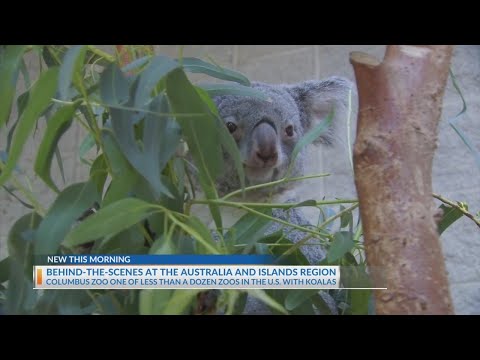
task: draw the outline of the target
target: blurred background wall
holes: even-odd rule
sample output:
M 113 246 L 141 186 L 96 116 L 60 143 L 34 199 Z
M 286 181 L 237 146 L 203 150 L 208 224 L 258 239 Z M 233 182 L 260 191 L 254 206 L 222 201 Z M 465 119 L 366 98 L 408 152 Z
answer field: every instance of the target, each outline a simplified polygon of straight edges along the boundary
M 188 45 L 183 50 L 185 56 L 193 56 L 213 60 L 220 65 L 235 69 L 243 73 L 251 80 L 275 83 L 290 83 L 313 79 L 320 79 L 334 75 L 344 76 L 354 81 L 353 71 L 347 54 L 352 51 L 365 51 L 382 59 L 385 45 Z M 442 118 L 440 125 L 439 145 L 435 156 L 433 174 L 433 190 L 450 199 L 468 202 L 471 212 L 475 213 L 480 210 L 480 168 L 476 166 L 474 159 L 460 138 L 446 121 L 461 111 L 462 103 L 450 79 L 445 94 Z M 442 235 L 442 245 L 448 271 L 456 314 L 480 314 L 480 230 L 468 218 L 462 218 Z M 331 148 L 310 147 L 311 165 L 307 173 L 329 172 L 331 177 L 313 180 L 300 186 L 299 193 L 302 199 L 312 198 L 312 194 L 328 198 L 347 198 L 356 196 L 351 167 L 346 146 L 347 130 L 344 124 L 340 124 L 337 144 Z M 454 54 L 452 68 L 468 106 L 467 114 L 459 121 L 460 126 L 468 135 L 480 152 L 480 45 L 456 45 Z M 67 185 L 86 180 L 88 176 L 88 169 L 78 159 L 78 149 L 86 132 L 78 126 L 72 126 L 60 143 Z M 0 258 L 6 257 L 6 241 L 9 230 L 15 220 L 28 211 L 4 190 L 0 190 Z M 55 196 L 43 183 L 34 177 L 31 170 L 41 136 L 36 136 L 27 144 L 20 165 L 20 171 L 28 175 L 32 187 L 46 209 L 52 202 Z M 156 53 L 175 57 L 178 53 L 178 46 L 168 45 L 156 45 Z M 30 57 L 27 64 L 33 80 L 39 70 L 38 58 Z M 356 118 L 357 100 L 355 94 L 352 99 L 353 107 L 351 137 L 353 143 Z M 6 136 L 4 131 L 0 136 L 0 148 L 5 148 Z M 61 179 L 58 169 L 53 170 L 54 179 Z M 104 50 L 113 53 L 113 46 L 100 46 Z M 24 85 L 19 83 L 18 94 L 24 92 Z M 192 81 L 200 80 L 202 76 L 191 76 Z M 42 133 L 42 125 L 37 132 Z

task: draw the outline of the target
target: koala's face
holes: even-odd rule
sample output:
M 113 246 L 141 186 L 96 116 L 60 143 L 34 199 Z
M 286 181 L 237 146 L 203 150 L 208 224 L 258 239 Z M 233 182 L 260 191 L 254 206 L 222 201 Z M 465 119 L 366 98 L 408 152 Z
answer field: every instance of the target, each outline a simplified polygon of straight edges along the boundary
M 284 177 L 289 166 L 293 150 L 300 138 L 311 128 L 325 119 L 330 111 L 334 110 L 337 118 L 345 106 L 346 93 L 350 87 L 349 81 L 341 78 L 331 78 L 324 81 L 310 81 L 295 85 L 271 85 L 260 83 L 252 83 L 253 87 L 265 93 L 268 97 L 268 101 L 248 97 L 236 96 L 221 96 L 214 99 L 225 125 L 237 143 L 243 163 L 247 182 L 247 186 L 274 181 Z M 224 152 L 226 170 L 219 180 L 219 192 L 224 193 L 239 188 L 238 177 L 228 154 Z M 304 173 L 305 153 L 303 150 L 297 157 L 292 167 L 291 177 L 300 176 Z M 324 143 L 329 143 L 332 128 L 318 140 Z

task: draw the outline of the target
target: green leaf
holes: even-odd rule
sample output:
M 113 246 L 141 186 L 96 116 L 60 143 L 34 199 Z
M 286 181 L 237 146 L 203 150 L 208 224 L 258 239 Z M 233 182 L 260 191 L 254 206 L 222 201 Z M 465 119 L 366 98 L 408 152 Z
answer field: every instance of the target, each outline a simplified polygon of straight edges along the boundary
M 87 46 L 85 45 L 76 45 L 69 48 L 63 58 L 63 61 L 60 69 L 59 76 L 59 81 L 58 88 L 61 100 L 67 100 L 69 97 L 69 90 L 72 80 L 75 84 L 75 77 L 82 76 L 81 72 L 83 67 Z
M 287 295 L 285 299 L 285 307 L 288 311 L 292 311 L 309 299 L 314 295 L 318 293 L 319 289 L 304 289 L 300 290 L 290 290 Z
M 52 179 L 50 173 L 52 160 L 54 152 L 61 137 L 67 130 L 70 127 L 72 118 L 79 104 L 78 102 L 72 105 L 66 105 L 60 108 L 48 122 L 46 131 L 38 150 L 35 162 L 34 169 L 37 175 L 53 190 L 58 193 L 60 191 Z
M 173 60 L 165 56 L 156 56 L 151 61 L 146 69 L 141 73 L 135 96 L 134 107 L 138 109 L 146 107 L 151 98 L 151 93 L 161 79 L 179 67 L 179 64 Z
M 10 269 L 11 257 L 6 257 L 0 261 L 0 284 L 1 284 L 8 280 L 8 279 L 10 275 Z
M 367 289 L 363 290 L 357 290 L 350 290 L 351 307 L 350 310 L 353 315 L 368 315 L 369 311 L 369 306 L 370 298 L 373 294 L 372 290 Z
M 227 294 L 228 298 L 228 304 L 227 309 L 225 315 L 239 315 L 243 314 L 248 298 L 248 294 L 239 290 L 225 290 Z
M 95 160 L 92 165 L 90 169 L 90 180 L 96 184 L 98 193 L 102 195 L 103 191 L 104 185 L 108 175 L 108 167 L 105 158 L 105 156 L 102 152 Z
M 100 92 L 101 98 L 106 104 L 113 105 L 117 105 L 122 104 L 129 99 L 129 85 L 128 81 L 125 76 L 119 68 L 114 64 L 110 64 L 101 75 L 100 80 Z
M 184 314 L 199 292 L 203 290 L 197 289 L 185 290 L 181 289 L 179 290 L 174 290 L 174 291 L 163 311 L 163 314 L 168 315 L 177 315 Z
M 42 219 L 37 213 L 32 212 L 23 216 L 16 221 L 9 231 L 7 243 L 10 257 L 16 259 L 20 263 L 24 263 L 28 262 L 26 258 L 31 254 L 32 240 L 33 240 L 32 235 L 39 225 Z
M 174 290 L 170 289 L 144 289 L 140 291 L 139 298 L 139 311 L 140 315 L 162 315 L 169 301 L 173 294 Z
M 329 206 L 324 205 L 319 207 L 320 212 L 319 217 L 319 221 L 318 225 L 324 222 L 328 219 L 336 215 L 336 213 L 333 209 L 333 208 Z M 330 222 L 327 226 L 323 228 L 324 230 L 329 231 L 330 231 L 333 226 L 333 222 Z
M 167 93 L 172 107 L 175 113 L 188 115 L 189 114 L 202 114 L 199 116 L 187 116 L 177 117 L 177 120 L 180 124 L 191 153 L 196 165 L 199 170 L 199 181 L 207 199 L 214 199 L 218 198 L 217 192 L 215 186 L 215 180 L 223 168 L 223 155 L 220 143 L 217 138 L 216 123 L 214 119 L 208 111 L 207 107 L 182 71 L 178 69 L 171 72 L 167 78 Z M 209 207 L 218 229 L 222 227 L 220 212 L 218 206 L 210 203 Z
M 64 184 L 66 182 L 65 177 L 63 165 L 63 161 L 62 160 L 60 151 L 58 147 L 59 146 L 56 146 L 54 152 L 56 161 L 59 168 L 59 170 Z
M 352 233 L 343 231 L 342 232 L 338 232 L 334 234 L 334 239 L 330 246 L 328 251 L 327 258 L 330 263 L 342 258 L 345 254 L 352 249 L 354 245 Z
M 194 238 L 198 241 L 204 246 L 207 253 L 209 252 L 218 253 L 218 251 L 216 248 L 216 244 L 213 240 L 210 230 L 206 227 L 204 223 L 200 221 L 196 216 L 190 216 L 184 225 L 186 225 L 194 230 L 194 232 L 199 235 Z M 200 250 L 199 253 L 203 253 Z
M 6 293 L 5 312 L 10 315 L 23 314 L 29 314 L 33 309 L 37 295 L 35 290 L 33 288 L 33 283 L 24 274 L 24 264 L 16 260 L 12 260 L 10 263 L 10 276 Z
M 73 225 L 81 214 L 91 207 L 94 202 L 100 201 L 98 192 L 94 183 L 90 181 L 89 182 L 79 183 L 70 186 L 64 189 L 58 196 L 41 223 L 35 235 L 35 255 L 51 255 L 56 253 L 59 246 Z
M 202 99 L 207 105 L 211 113 L 214 117 L 216 124 L 216 128 L 218 132 L 218 136 L 223 147 L 229 154 L 234 162 L 235 168 L 239 177 L 241 190 L 245 188 L 245 176 L 243 164 L 239 150 L 237 145 L 234 139 L 226 127 L 223 121 L 220 117 L 217 109 L 215 104 L 212 100 L 207 92 L 199 87 L 195 87 L 199 95 Z
M 124 254 L 139 254 L 144 253 L 144 247 L 145 239 L 141 229 L 141 224 L 138 226 L 133 226 L 116 234 L 106 236 L 102 239 L 96 242 L 92 251 L 92 253 L 98 253 L 105 254 L 117 252 Z
M 258 253 L 265 254 L 272 254 L 277 258 L 276 263 L 279 265 L 310 265 L 304 254 L 298 248 L 290 254 L 286 256 L 282 255 L 294 245 L 292 241 L 288 240 L 282 230 L 276 232 L 265 236 L 256 243 L 256 248 Z M 270 243 L 274 246 L 269 246 Z
M 7 153 L 10 152 L 11 145 L 13 137 L 14 132 L 20 118 L 28 102 L 29 96 L 29 91 L 27 91 L 17 97 L 17 119 L 13 124 L 10 129 L 7 136 L 7 145 L 6 149 Z
M 329 128 L 333 118 L 334 113 L 331 111 L 325 120 L 309 131 L 299 140 L 295 146 L 290 159 L 290 163 L 286 173 L 286 177 L 288 177 L 291 171 L 296 158 L 302 149 L 306 146 L 310 144 L 320 136 L 324 132 Z
M 146 178 L 158 194 L 163 193 L 171 195 L 167 188 L 162 184 L 160 174 L 167 163 L 175 153 L 181 137 L 180 127 L 176 121 L 170 117 L 160 117 L 150 113 L 146 117 L 144 122 L 143 139 L 144 146 L 142 156 L 142 162 L 136 166 L 137 170 Z M 162 95 L 154 99 L 150 107 L 153 112 L 166 113 L 170 112 L 166 96 Z
M 1 54 L 0 63 L 0 107 L 0 129 L 2 129 L 3 125 L 7 122 L 10 115 L 12 103 L 15 95 L 17 78 L 18 78 L 18 67 L 27 46 L 23 45 L 11 45 L 6 47 L 5 51 Z
M 270 220 L 255 214 L 248 213 L 244 215 L 230 228 L 225 237 L 228 242 L 233 245 L 253 245 L 263 237 L 265 232 L 271 224 Z M 271 209 L 259 209 L 264 214 L 271 216 Z
M 96 143 L 94 136 L 93 137 L 92 133 L 88 133 L 83 140 L 79 148 L 79 155 L 80 159 L 84 159 L 85 157 L 85 155 Z
M 25 84 L 25 88 L 28 89 L 31 87 L 31 82 L 30 77 L 26 63 L 24 59 L 22 58 L 20 62 L 20 71 L 24 80 Z
M 219 84 L 201 83 L 197 85 L 208 93 L 212 97 L 224 95 L 228 95 L 241 96 L 251 97 L 266 101 L 269 99 L 267 95 L 262 92 L 261 91 L 251 87 L 233 83 L 228 84 Z
M 344 213 L 341 217 L 341 223 L 340 227 L 343 228 L 349 226 L 349 224 L 353 223 L 353 216 L 352 211 Z M 346 210 L 345 209 L 345 208 L 342 204 L 340 207 L 340 211 Z
M 443 204 L 439 207 L 443 210 L 443 214 L 442 218 L 438 224 L 438 229 L 439 235 L 443 233 L 448 227 L 463 216 L 462 212 L 456 208 L 448 206 L 444 204 Z
M 151 247 L 149 251 L 149 254 L 177 254 L 175 247 L 171 238 L 168 238 L 162 235 L 156 240 L 154 242 Z
M 288 313 L 286 309 L 280 304 L 267 294 L 264 290 L 256 289 L 248 289 L 247 291 L 249 295 L 250 295 L 260 300 L 272 308 L 282 313 L 287 315 Z
M 2 185 L 9 177 L 23 151 L 23 147 L 27 139 L 31 132 L 36 121 L 42 112 L 46 109 L 55 93 L 58 74 L 58 68 L 51 68 L 43 73 L 35 84 L 30 92 L 28 103 L 16 127 L 7 163 L 3 171 L 0 175 L 0 185 Z
M 104 131 L 103 134 L 103 141 L 105 154 L 112 171 L 112 181 L 109 186 L 102 203 L 102 207 L 108 205 L 123 198 L 130 196 L 132 189 L 139 180 L 140 176 L 125 158 L 121 152 L 111 133 Z
M 131 114 L 126 111 L 110 108 L 113 130 L 120 146 L 118 147 L 123 153 L 133 167 L 149 182 L 156 193 L 157 199 L 162 193 L 173 198 L 172 194 L 162 181 L 160 167 L 164 167 L 166 163 L 176 150 L 176 144 L 179 140 L 178 130 L 175 124 L 167 120 L 163 124 L 161 119 L 148 119 L 148 131 L 154 131 L 154 134 L 145 134 L 145 139 L 148 147 L 142 151 L 139 149 L 134 136 L 133 125 L 131 119 Z M 157 139 L 157 144 L 151 135 L 161 136 L 161 139 Z M 159 133 L 162 129 L 169 133 L 159 135 Z M 163 137 L 168 135 L 170 139 Z
M 20 203 L 24 206 L 29 209 L 34 209 L 34 207 L 32 205 L 25 202 L 17 196 L 14 192 L 7 187 L 3 185 L 2 184 L 2 188 L 9 194 L 14 198 Z
M 188 57 L 181 59 L 181 63 L 184 69 L 192 73 L 202 73 L 220 79 L 230 81 L 234 81 L 242 84 L 250 87 L 250 82 L 247 77 L 240 73 L 229 69 L 224 68 L 214 64 L 209 63 L 197 58 Z
M 69 247 L 77 246 L 98 238 L 111 234 L 116 234 L 138 223 L 150 215 L 154 210 L 153 205 L 144 201 L 133 198 L 127 198 L 118 201 L 105 207 L 100 209 L 97 213 L 87 218 L 69 232 L 65 239 L 64 244 Z
M 131 72 L 131 71 L 139 68 L 148 63 L 149 61 L 152 57 L 150 56 L 145 56 L 131 62 L 125 66 L 121 68 L 122 71 L 126 73 Z
M 90 313 L 94 308 L 86 290 L 72 289 L 64 289 L 61 294 L 56 300 L 59 315 L 82 315 Z M 87 306 L 83 306 L 86 302 Z

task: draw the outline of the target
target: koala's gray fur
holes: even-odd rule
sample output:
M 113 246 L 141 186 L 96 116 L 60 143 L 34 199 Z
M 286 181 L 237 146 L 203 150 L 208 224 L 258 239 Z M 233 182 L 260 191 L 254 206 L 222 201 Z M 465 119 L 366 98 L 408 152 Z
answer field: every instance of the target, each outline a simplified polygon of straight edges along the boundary
M 343 121 L 347 104 L 347 95 L 352 86 L 349 80 L 339 77 L 331 77 L 325 80 L 319 81 L 313 80 L 291 85 L 274 85 L 256 82 L 252 83 L 253 87 L 265 93 L 269 97 L 268 101 L 247 97 L 226 95 L 213 98 L 225 123 L 231 122 L 235 124 L 237 128 L 233 134 L 238 146 L 243 160 L 248 159 L 252 154 L 253 150 L 252 135 L 259 123 L 266 120 L 274 129 L 280 140 L 276 142 L 278 153 L 278 161 L 274 168 L 268 170 L 260 169 L 252 169 L 249 177 L 248 166 L 246 168 L 246 180 L 247 186 L 259 183 L 277 180 L 284 177 L 288 168 L 293 149 L 298 141 L 307 132 L 326 118 L 333 109 L 334 115 L 332 126 L 315 142 L 318 144 L 331 145 L 337 121 Z M 229 160 L 229 155 L 225 152 L 225 171 L 218 181 L 218 190 L 221 195 L 238 189 L 240 185 L 233 162 Z M 299 225 L 308 226 L 309 222 L 300 209 L 295 208 L 288 211 L 277 209 L 273 210 L 273 216 Z M 311 264 L 317 263 L 325 257 L 325 249 L 320 246 L 309 246 L 302 247 L 302 251 Z M 291 177 L 304 175 L 307 151 L 303 149 L 298 155 L 292 168 Z M 269 313 L 268 307 L 256 299 L 249 299 L 244 313 L 253 314 Z M 288 240 L 296 243 L 308 234 L 299 231 L 285 228 Z M 279 193 L 295 185 L 292 181 L 274 189 L 274 193 Z M 278 223 L 272 223 L 266 234 L 272 233 L 281 229 L 282 225 Z M 293 126 L 293 136 L 289 137 L 284 132 L 288 125 Z M 336 305 L 328 297 L 327 301 L 334 312 L 336 312 Z M 271 192 L 273 188 L 269 188 L 265 191 Z M 259 196 L 266 192 L 259 192 Z

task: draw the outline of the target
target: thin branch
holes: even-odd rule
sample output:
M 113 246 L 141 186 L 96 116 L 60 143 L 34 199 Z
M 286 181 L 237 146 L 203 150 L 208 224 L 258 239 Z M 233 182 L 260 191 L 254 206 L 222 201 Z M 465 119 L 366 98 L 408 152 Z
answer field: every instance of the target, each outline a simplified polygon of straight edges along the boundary
M 317 174 L 313 175 L 309 175 L 300 177 L 288 178 L 284 178 L 274 181 L 251 186 L 244 188 L 245 192 L 258 189 L 272 186 L 282 184 L 287 182 L 296 181 L 307 179 L 322 177 L 330 176 L 330 174 Z M 243 189 L 238 189 L 226 195 L 220 199 L 225 200 L 233 196 L 237 195 L 241 193 Z
M 450 200 L 445 198 L 442 196 L 435 193 L 432 193 L 433 197 L 442 202 L 460 211 L 465 216 L 469 218 L 479 227 L 480 227 L 480 221 L 474 215 L 469 212 L 464 208 Z
M 356 203 L 359 201 L 355 199 L 324 200 L 326 201 L 315 201 L 315 205 L 306 204 L 302 205 L 307 202 L 287 203 L 262 203 L 240 202 L 232 202 L 220 200 L 195 200 L 193 199 L 189 201 L 192 204 L 204 204 L 206 205 L 214 203 L 221 205 L 236 204 L 254 208 L 256 207 L 265 208 L 270 208 L 289 209 L 297 207 L 308 206 L 334 205 L 337 204 L 347 204 Z

